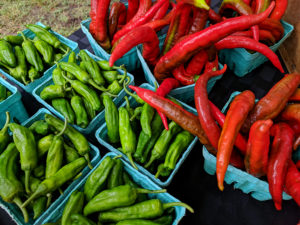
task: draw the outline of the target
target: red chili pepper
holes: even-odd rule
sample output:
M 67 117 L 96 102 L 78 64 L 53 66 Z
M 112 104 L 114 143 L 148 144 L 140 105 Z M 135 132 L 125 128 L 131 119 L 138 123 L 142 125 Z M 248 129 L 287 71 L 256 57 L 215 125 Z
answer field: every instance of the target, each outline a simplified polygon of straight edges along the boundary
M 126 21 L 127 23 L 134 17 L 137 12 L 139 8 L 139 0 L 128 0 L 128 5 Z M 151 1 L 147 1 L 147 4 L 144 3 L 146 2 L 141 1 L 142 4 L 146 4 L 145 5 L 147 9 L 149 3 L 150 6 L 148 7 L 150 8 Z
M 162 19 L 166 14 L 168 10 L 169 6 L 169 2 L 164 2 L 166 3 L 161 6 L 161 7 L 154 16 L 152 20 L 153 21 Z
M 208 17 L 209 11 L 204 9 L 200 9 L 195 7 L 193 7 L 193 20 L 190 28 L 189 33 L 190 34 L 200 31 L 205 27 Z M 209 6 L 210 4 L 210 0 L 206 0 L 206 2 Z
M 272 33 L 276 40 L 280 40 L 282 37 L 284 33 L 284 29 L 280 21 L 274 20 L 276 19 L 267 18 L 266 20 L 259 24 L 259 29 L 269 30 Z
M 286 176 L 284 183 L 285 186 L 288 194 L 292 196 L 292 197 L 298 205 L 299 207 L 300 205 L 300 173 L 297 168 L 297 167 L 292 160 L 289 160 L 288 165 Z M 300 161 L 298 161 L 297 166 L 298 164 Z
M 300 88 L 297 88 L 293 95 L 289 98 L 289 101 L 300 101 Z
M 218 149 L 218 142 L 220 135 L 220 129 L 215 122 L 210 109 L 207 91 L 207 83 L 210 78 L 221 75 L 222 74 L 226 71 L 227 67 L 226 63 L 223 69 L 221 70 L 208 72 L 200 76 L 196 83 L 194 90 L 195 94 L 194 95 L 195 105 L 197 110 L 200 123 L 206 135 L 212 146 L 216 149 Z
M 276 4 L 275 3 L 275 7 L 271 15 L 270 14 L 270 18 L 278 20 L 280 20 L 284 14 L 286 10 L 288 4 L 288 0 L 275 0 Z
M 118 21 L 118 29 L 119 29 L 125 25 L 126 24 L 126 20 L 127 12 L 125 9 L 125 12 L 121 14 L 120 15 Z
M 142 54 L 145 59 L 148 63 L 152 65 L 155 63 L 160 52 L 159 45 L 159 40 L 154 30 L 151 28 L 147 26 L 140 26 L 134 29 L 133 29 L 121 38 L 118 42 L 114 47 L 113 51 L 109 60 L 109 66 L 113 66 L 115 61 L 116 61 L 132 48 L 137 45 L 143 43 L 143 50 Z
M 270 0 L 255 0 L 255 8 L 254 13 L 257 14 L 262 12 L 266 10 L 270 3 Z M 275 7 L 276 9 L 276 6 Z
M 299 128 L 300 124 L 300 104 L 290 104 L 285 107 L 285 109 L 281 112 L 280 117 L 280 119 L 284 121 L 288 121 L 289 123 L 298 125 Z
M 135 20 L 136 16 L 129 22 L 120 30 L 114 35 L 112 43 L 113 45 L 123 36 L 129 32 L 133 29 L 138 27 L 139 26 L 143 25 L 151 20 L 155 14 L 165 2 L 169 1 L 167 0 L 158 0 L 158 2 L 149 9 L 145 14 L 141 16 L 137 19 L 136 18 Z M 141 7 L 141 4 L 140 5 Z M 137 13 L 138 15 L 138 12 Z
M 95 40 L 99 43 L 107 43 L 107 39 L 109 41 L 107 33 L 107 25 L 108 11 L 110 3 L 110 0 L 99 0 L 97 6 L 97 11 L 95 29 Z
M 204 50 L 200 50 L 198 54 L 197 52 L 196 56 L 195 54 L 188 64 L 185 70 L 186 74 L 184 75 L 194 76 L 200 74 L 202 70 L 208 59 L 208 55 L 206 51 Z
M 204 73 L 211 72 L 209 71 L 214 71 L 218 70 L 219 66 L 218 55 L 216 55 L 215 59 L 212 61 L 207 61 L 205 65 Z
M 250 38 L 246 37 L 239 36 L 235 36 L 229 35 L 231 36 L 226 37 L 215 44 L 215 47 L 219 50 L 230 48 L 245 48 L 247 49 L 256 51 L 262 54 L 268 58 L 272 63 L 280 72 L 284 73 L 284 71 L 279 59 L 277 55 L 267 46 Z
M 184 5 L 181 11 L 178 27 L 177 31 L 175 33 L 174 42 L 176 43 L 180 38 L 184 36 L 188 33 L 190 28 L 191 22 L 188 18 L 189 18 L 192 10 L 192 7 L 193 6 L 185 4 L 187 5 Z
M 293 145 L 293 149 L 296 151 L 300 145 L 300 136 L 298 136 L 295 140 Z M 299 162 L 298 163 L 299 165 Z
M 247 29 L 252 26 L 256 24 L 261 23 L 270 13 L 274 7 L 274 3 L 272 2 L 269 8 L 264 12 L 260 14 L 256 15 L 242 16 L 234 18 L 231 18 L 217 24 L 211 26 L 203 30 L 193 34 L 189 35 L 178 43 L 164 55 L 160 59 L 156 65 L 154 70 L 154 74 L 157 80 L 160 82 L 165 78 L 169 76 L 170 71 L 171 71 L 180 65 L 185 63 L 190 57 L 200 50 L 204 48 L 208 47 L 212 44 L 222 39 L 232 33 L 243 30 Z
M 296 166 L 299 170 L 300 168 L 300 160 L 298 160 L 296 164 Z
M 223 191 L 224 187 L 223 184 L 227 168 L 228 167 L 231 155 L 236 138 L 243 123 L 246 119 L 248 114 L 253 107 L 255 103 L 255 95 L 251 91 L 247 90 L 236 96 L 230 105 L 229 109 L 227 113 L 221 135 L 218 141 L 218 147 L 216 167 L 216 172 L 219 190 Z
M 190 85 L 195 83 L 199 77 L 199 75 L 193 76 L 185 76 L 186 72 L 185 73 L 184 65 L 180 65 L 178 68 L 174 69 L 172 73 L 175 79 L 179 81 L 183 86 Z
M 169 24 L 170 24 L 170 20 L 165 19 L 161 19 L 159 20 L 151 21 L 145 24 L 144 26 L 148 26 L 157 32 L 157 31 L 161 30 L 161 29 Z
M 250 4 L 251 0 L 244 0 L 242 1 L 248 5 Z
M 290 97 L 296 90 L 300 83 L 300 74 L 290 74 L 283 77 L 279 82 L 275 84 L 265 96 L 257 102 L 253 110 L 249 115 L 243 127 L 243 132 L 246 133 L 254 122 L 258 120 L 263 120 L 272 119 L 276 118 L 285 107 L 287 102 Z
M 221 127 L 223 127 L 225 120 L 225 116 L 210 100 L 209 103 L 211 111 L 213 117 Z M 245 155 L 247 150 L 247 142 L 245 138 L 239 133 L 238 134 L 234 145 L 238 148 L 243 155 Z
M 122 14 L 125 15 L 124 19 L 125 17 L 126 19 L 126 8 L 124 4 L 120 2 L 114 2 L 111 7 L 110 13 L 109 16 L 109 23 L 108 21 L 109 27 L 109 35 L 112 40 L 114 34 L 117 30 L 119 19 Z
M 294 132 L 287 124 L 283 123 L 279 123 L 274 125 L 271 129 L 271 135 L 274 136 L 268 164 L 267 177 L 269 184 L 269 190 L 274 202 L 276 210 L 281 210 L 282 195 L 283 187 L 285 180 L 287 169 L 288 163 L 291 158 L 292 149 L 294 136 Z
M 171 78 L 166 78 L 161 84 L 156 91 L 156 92 L 159 96 L 164 97 L 172 90 L 180 86 L 180 84 L 177 79 Z M 157 111 L 161 118 L 164 126 L 166 130 L 169 130 L 168 125 L 167 117 L 161 112 L 159 111 Z
M 268 157 L 270 141 L 270 129 L 273 125 L 273 121 L 269 119 L 270 120 L 258 120 L 252 125 L 250 130 L 249 137 L 247 145 L 247 151 L 245 157 L 245 163 L 246 171 L 251 174 L 257 177 L 263 176 L 267 173 L 268 161 Z
M 98 0 L 91 0 L 91 7 L 90 14 L 91 22 L 89 28 L 89 30 L 93 37 L 95 34 L 95 28 L 97 11 Z
M 271 45 L 275 44 L 276 40 L 272 33 L 270 31 L 266 30 L 261 30 L 260 28 L 259 33 L 259 35 L 260 41 L 264 41 L 269 42 L 267 43 Z M 250 30 L 246 31 L 241 31 L 233 33 L 232 36 L 241 36 L 248 37 L 250 37 L 248 38 L 253 37 L 253 32 Z
M 214 23 L 218 23 L 222 21 L 222 17 L 218 14 L 212 9 L 209 9 L 208 15 L 210 20 Z

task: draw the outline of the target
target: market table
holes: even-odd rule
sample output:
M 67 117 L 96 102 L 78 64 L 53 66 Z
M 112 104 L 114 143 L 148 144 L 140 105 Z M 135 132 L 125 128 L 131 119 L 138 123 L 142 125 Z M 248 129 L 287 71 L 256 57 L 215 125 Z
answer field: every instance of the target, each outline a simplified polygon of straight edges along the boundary
M 211 176 L 204 171 L 203 166 L 202 145 L 198 141 L 194 148 L 176 175 L 171 183 L 167 188 L 169 193 L 192 206 L 196 210 L 194 214 L 189 213 L 184 217 L 180 224 L 185 225 L 203 224 L 204 225 L 266 225 L 296 225 L 300 220 L 300 209 L 293 200 L 283 201 L 282 207 L 282 211 L 276 211 L 273 201 L 258 201 L 239 190 L 235 190 L 232 185 L 225 184 L 225 188 L 222 193 L 217 187 L 216 176 Z M 220 109 L 226 103 L 231 93 L 235 91 L 242 91 L 248 89 L 255 93 L 256 98 L 262 98 L 267 92 L 282 76 L 268 61 L 258 68 L 242 78 L 237 78 L 229 68 L 222 78 L 216 84 L 209 95 L 209 97 Z M 22 94 L 22 100 L 28 112 L 29 116 L 33 115 L 38 109 L 42 107 L 33 97 L 18 87 Z M 86 37 L 84 35 L 80 29 L 68 37 L 78 43 L 80 49 L 87 49 L 93 52 Z M 0 225 L 13 225 L 15 224 L 4 210 L 0 208 Z M 142 69 L 139 69 L 134 72 L 135 80 L 138 85 L 145 82 Z M 101 150 L 103 156 L 108 151 L 96 141 L 94 135 L 89 135 L 88 139 Z M 188 104 L 193 106 L 193 102 Z

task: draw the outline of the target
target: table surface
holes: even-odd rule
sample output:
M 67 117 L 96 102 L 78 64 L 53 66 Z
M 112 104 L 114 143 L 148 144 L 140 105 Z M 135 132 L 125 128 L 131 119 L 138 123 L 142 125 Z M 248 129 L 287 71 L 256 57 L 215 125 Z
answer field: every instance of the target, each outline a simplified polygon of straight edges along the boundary
M 167 188 L 169 193 L 184 202 L 192 206 L 195 211 L 194 215 L 188 212 L 179 224 L 186 225 L 198 224 L 205 225 L 296 225 L 300 220 L 300 209 L 293 200 L 283 201 L 282 207 L 282 211 L 276 211 L 272 201 L 257 201 L 248 194 L 246 194 L 230 185 L 225 184 L 225 188 L 222 193 L 217 187 L 216 176 L 211 176 L 204 171 L 203 166 L 202 145 L 198 141 L 194 148 L 181 167 L 171 183 Z M 220 108 L 226 103 L 231 93 L 235 91 L 252 90 L 255 94 L 256 98 L 262 98 L 267 92 L 276 82 L 282 78 L 282 74 L 274 68 L 270 62 L 267 62 L 243 78 L 236 77 L 229 68 L 222 78 L 217 82 L 208 97 Z M 33 115 L 38 109 L 42 107 L 33 97 L 17 87 L 22 93 L 22 100 L 27 110 L 29 116 Z M 93 52 L 86 37 L 80 29 L 68 37 L 78 43 L 80 49 L 87 49 Z M 0 208 L 0 224 L 3 225 L 16 225 L 4 210 Z M 136 84 L 140 84 L 146 82 L 143 76 L 143 71 L 140 69 L 134 72 Z M 93 136 L 88 136 L 88 139 L 101 150 L 105 154 L 107 150 L 97 142 Z M 217 6 L 217 2 L 212 6 Z

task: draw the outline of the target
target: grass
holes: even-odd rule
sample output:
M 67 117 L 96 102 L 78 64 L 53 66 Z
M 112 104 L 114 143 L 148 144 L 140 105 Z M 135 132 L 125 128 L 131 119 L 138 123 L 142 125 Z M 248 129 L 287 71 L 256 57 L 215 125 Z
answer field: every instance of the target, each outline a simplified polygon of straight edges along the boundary
M 46 25 L 50 26 L 53 30 L 65 36 L 68 36 L 72 33 L 80 28 L 80 22 L 85 19 L 89 18 L 90 4 L 90 0 L 0 0 L 0 37 L 10 34 L 15 34 L 19 31 L 26 29 L 25 25 L 31 23 L 35 23 L 39 21 Z

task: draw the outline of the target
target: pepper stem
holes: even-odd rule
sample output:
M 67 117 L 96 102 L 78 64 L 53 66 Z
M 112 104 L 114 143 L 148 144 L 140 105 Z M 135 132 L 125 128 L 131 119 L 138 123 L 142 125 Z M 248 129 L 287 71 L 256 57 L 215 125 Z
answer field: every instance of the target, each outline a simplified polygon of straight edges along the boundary
M 192 213 L 194 213 L 193 207 L 192 209 L 189 205 L 185 204 L 187 203 L 179 202 L 174 202 L 170 203 L 165 203 L 163 204 L 163 208 L 164 210 L 168 208 L 176 206 L 180 206 L 185 208 L 187 209 Z
M 29 187 L 30 179 L 30 170 L 25 170 L 25 189 L 27 194 L 31 194 L 29 193 L 31 192 Z
M 138 169 L 133 160 L 131 153 L 128 153 L 126 154 L 132 166 L 137 170 L 138 170 Z
M 146 189 L 136 188 L 137 193 L 142 194 L 149 194 L 162 193 L 166 193 L 167 191 L 166 189 L 154 190 L 150 190 Z
M 103 92 L 109 91 L 109 89 L 102 87 L 98 85 L 91 79 L 90 79 L 88 83 L 98 90 L 102 91 Z
M 128 95 L 134 98 L 138 103 L 143 104 L 145 103 L 144 100 L 143 100 L 136 94 L 131 93 L 127 88 L 126 85 L 127 87 L 127 85 L 130 81 L 130 77 L 128 77 L 128 82 L 124 82 L 123 84 L 123 88 L 127 95 Z
M 88 167 L 91 169 L 93 169 L 93 167 L 89 158 L 89 156 L 87 152 L 84 156 L 84 157 L 86 160 L 88 164 Z
M 47 200 L 46 207 L 47 209 L 49 207 L 52 201 L 52 195 L 53 194 L 49 193 L 45 196 L 47 196 Z
M 163 169 L 164 169 L 163 164 L 160 164 L 163 166 L 158 166 L 158 168 L 157 172 L 155 176 L 155 178 L 158 178 L 160 175 Z
M 151 167 L 150 166 L 156 159 L 157 158 L 152 155 L 149 161 L 145 166 L 145 168 Z
M 22 206 L 22 202 L 20 198 L 19 197 L 15 197 L 13 200 L 14 203 L 18 206 L 21 211 L 23 215 L 24 221 L 26 224 L 29 220 L 29 218 L 28 213 L 25 207 Z
M 27 40 L 27 39 L 23 32 L 22 31 L 18 31 L 20 32 L 17 32 L 17 34 L 21 34 L 22 37 L 24 41 Z
M 125 80 L 127 76 L 127 71 L 124 65 L 119 66 L 123 69 L 121 70 L 124 70 L 124 74 L 120 76 L 122 76 L 122 77 L 119 82 L 119 84 L 123 84 L 123 83 Z M 119 76 L 118 77 L 119 79 Z
M 10 115 L 8 111 L 6 111 L 6 121 L 1 131 L 0 132 L 1 133 L 6 133 L 7 131 L 10 120 Z
M 60 133 L 56 135 L 58 137 L 64 134 L 65 131 L 67 127 L 67 117 L 66 119 L 65 117 L 64 126 Z

